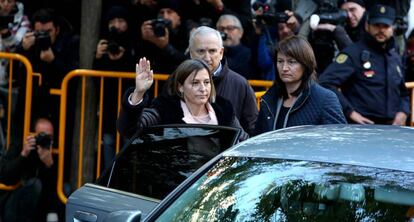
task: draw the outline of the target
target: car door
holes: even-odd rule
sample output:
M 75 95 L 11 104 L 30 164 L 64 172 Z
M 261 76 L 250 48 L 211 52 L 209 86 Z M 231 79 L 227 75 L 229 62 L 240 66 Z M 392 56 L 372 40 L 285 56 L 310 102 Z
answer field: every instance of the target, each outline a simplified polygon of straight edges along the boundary
M 137 136 L 131 139 L 118 155 L 110 168 L 105 171 L 95 184 L 86 184 L 71 195 L 66 206 L 66 221 L 134 221 L 140 218 L 145 218 L 149 212 L 157 206 L 159 202 L 163 199 L 182 182 L 201 166 L 212 158 L 237 142 L 240 130 L 235 128 L 207 125 L 182 124 L 178 125 L 166 125 L 147 128 Z

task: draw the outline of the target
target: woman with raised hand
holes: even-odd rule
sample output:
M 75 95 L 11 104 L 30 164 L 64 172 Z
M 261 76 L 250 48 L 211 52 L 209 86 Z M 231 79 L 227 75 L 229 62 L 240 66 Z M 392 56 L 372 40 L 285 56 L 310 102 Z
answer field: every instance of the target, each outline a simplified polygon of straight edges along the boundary
M 136 66 L 135 89 L 129 89 L 125 94 L 123 99 L 119 119 L 118 117 L 117 126 L 120 134 L 126 137 L 132 136 L 138 129 L 143 127 L 161 124 L 191 123 L 196 124 L 207 124 L 228 126 L 235 127 L 242 129 L 234 113 L 231 103 L 223 98 L 216 96 L 216 94 L 211 75 L 208 67 L 202 60 L 194 59 L 187 60 L 180 64 L 168 80 L 166 93 L 162 94 L 153 100 L 149 108 L 145 108 L 150 101 L 146 93 L 153 83 L 153 72 L 151 69 L 150 62 L 145 58 L 141 58 Z M 245 139 L 249 136 L 242 130 L 241 140 Z
M 297 36 L 291 36 L 279 42 L 276 52 L 277 75 L 273 85 L 261 99 L 259 115 L 256 124 L 256 134 L 287 127 L 302 125 L 339 124 L 347 123 L 337 96 L 331 91 L 320 86 L 316 81 L 316 60 L 311 46 L 304 38 Z

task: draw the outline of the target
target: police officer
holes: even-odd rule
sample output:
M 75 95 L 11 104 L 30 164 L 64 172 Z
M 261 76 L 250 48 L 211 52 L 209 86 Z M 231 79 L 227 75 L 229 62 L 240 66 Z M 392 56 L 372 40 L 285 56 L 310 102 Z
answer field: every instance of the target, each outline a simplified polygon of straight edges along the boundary
M 385 124 L 404 125 L 409 111 L 409 104 L 408 93 L 404 83 L 404 75 L 403 68 L 400 56 L 396 52 L 395 46 L 393 25 L 395 20 L 395 9 L 384 5 L 375 5 L 370 10 L 365 28 L 367 32 L 360 41 L 352 44 L 341 52 L 320 77 L 320 84 L 325 87 L 330 89 L 337 93 L 345 114 L 351 122 L 362 124 Z

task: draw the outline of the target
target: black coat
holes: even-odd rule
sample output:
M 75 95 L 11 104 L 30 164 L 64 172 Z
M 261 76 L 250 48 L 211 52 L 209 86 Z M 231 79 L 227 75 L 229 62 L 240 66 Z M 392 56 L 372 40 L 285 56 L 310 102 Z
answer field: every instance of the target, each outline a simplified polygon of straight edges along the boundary
M 142 102 L 135 106 L 131 105 L 128 100 L 129 95 L 133 92 L 133 88 L 130 88 L 125 94 L 123 98 L 119 117 L 117 121 L 117 128 L 121 135 L 127 137 L 131 137 L 139 128 L 162 124 L 170 124 L 185 123 L 182 119 L 184 116 L 180 103 L 181 99 L 177 96 L 170 96 L 162 95 L 154 99 L 149 108 L 145 108 L 145 106 L 149 101 L 148 96 L 146 96 Z M 216 102 L 211 104 L 216 114 L 218 122 L 218 125 L 228 126 L 242 129 L 234 113 L 233 108 L 230 102 L 218 96 L 216 98 Z M 241 138 L 247 138 L 248 136 L 243 132 Z
M 246 132 L 251 135 L 253 134 L 256 121 L 258 114 L 258 109 L 256 103 L 256 99 L 255 94 L 252 88 L 244 77 L 230 69 L 229 68 L 225 59 L 223 59 L 221 65 L 222 63 L 222 70 L 218 76 L 213 76 L 214 83 L 217 94 L 231 102 L 234 111 L 236 116 L 240 121 L 241 125 Z
M 330 91 L 324 88 L 312 81 L 307 88 L 302 91 L 293 105 L 289 110 L 287 114 L 284 118 L 284 122 L 283 127 L 287 127 L 303 125 L 341 124 L 345 124 L 347 123 L 336 95 Z M 273 85 L 261 99 L 261 107 L 256 125 L 256 134 L 260 134 L 269 131 L 278 129 L 276 122 L 278 120 L 283 101 L 280 91 L 280 86 Z
M 347 117 L 355 110 L 362 115 L 368 118 L 386 122 L 394 119 L 397 112 L 409 113 L 409 107 L 408 92 L 405 86 L 405 77 L 401 59 L 394 46 L 394 41 L 390 40 L 384 48 L 377 43 L 369 34 L 365 34 L 362 39 L 346 48 L 340 53 L 336 59 L 325 71 L 320 77 L 320 84 L 336 92 Z M 342 89 L 339 92 L 338 88 Z

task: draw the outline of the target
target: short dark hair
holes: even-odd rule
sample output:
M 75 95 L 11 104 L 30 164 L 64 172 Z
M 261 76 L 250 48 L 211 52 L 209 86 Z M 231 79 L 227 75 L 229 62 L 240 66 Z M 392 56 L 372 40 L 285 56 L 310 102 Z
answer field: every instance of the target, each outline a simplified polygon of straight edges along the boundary
M 277 54 L 279 53 L 291 57 L 301 64 L 304 68 L 304 72 L 302 76 L 301 83 L 299 87 L 296 91 L 291 94 L 295 96 L 300 94 L 303 90 L 307 88 L 310 80 L 312 79 L 316 80 L 316 69 L 317 65 L 314 53 L 312 48 L 310 44 L 307 40 L 302 37 L 298 36 L 291 36 L 281 41 L 280 41 L 275 51 L 275 59 L 277 59 Z M 275 84 L 281 85 L 282 94 L 284 98 L 287 98 L 288 96 L 284 82 L 281 79 L 278 73 L 276 75 Z
M 59 24 L 58 18 L 54 10 L 49 8 L 43 8 L 41 9 L 40 9 L 34 13 L 32 19 L 32 23 L 34 24 L 37 22 L 39 22 L 43 24 L 50 22 L 53 22 L 54 26 L 58 28 Z
M 179 86 L 184 84 L 185 81 L 195 70 L 196 76 L 199 71 L 204 69 L 208 72 L 211 85 L 211 88 L 209 101 L 210 103 L 214 103 L 215 101 L 216 93 L 212 78 L 212 75 L 208 66 L 205 62 L 199 59 L 188 59 L 181 63 L 173 73 L 168 81 L 168 86 L 167 91 L 169 95 L 174 96 L 174 95 L 179 96 L 182 100 L 183 98 L 179 90 Z

